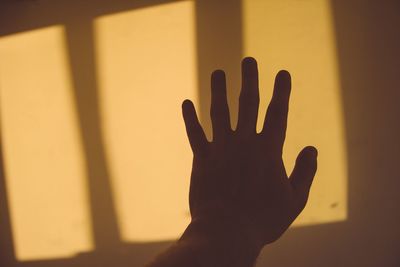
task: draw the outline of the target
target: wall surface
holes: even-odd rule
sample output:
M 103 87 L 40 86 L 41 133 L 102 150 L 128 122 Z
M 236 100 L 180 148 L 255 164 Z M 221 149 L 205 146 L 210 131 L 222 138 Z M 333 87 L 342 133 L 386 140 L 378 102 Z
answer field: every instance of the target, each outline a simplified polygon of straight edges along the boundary
M 341 175 L 333 185 L 346 187 L 341 191 L 327 191 L 326 195 L 337 197 L 344 206 L 338 210 L 326 209 L 332 198 L 321 204 L 327 215 L 322 223 L 310 223 L 291 228 L 280 240 L 264 249 L 256 266 L 400 266 L 400 228 L 399 195 L 400 181 L 398 166 L 400 147 L 399 100 L 400 42 L 399 1 L 302 1 L 270 1 L 271 15 L 263 21 L 261 12 L 249 22 L 247 12 L 252 9 L 261 11 L 265 1 L 161 1 L 65 1 L 33 0 L 1 2 L 0 7 L 0 51 L 7 51 L 0 60 L 0 115 L 1 121 L 0 172 L 0 266 L 142 266 L 170 244 L 188 218 L 185 191 L 188 181 L 181 177 L 190 171 L 190 154 L 179 112 L 179 102 L 185 98 L 193 98 L 198 105 L 202 121 L 209 132 L 209 74 L 214 68 L 226 69 L 231 89 L 229 99 L 233 123 L 236 119 L 240 59 L 250 53 L 256 54 L 269 75 L 286 66 L 300 74 L 298 89 L 318 90 L 318 77 L 325 77 L 321 89 L 328 88 L 331 80 L 338 94 L 320 114 L 342 113 L 341 120 L 333 122 L 342 128 L 336 133 L 344 135 L 331 155 L 332 167 L 325 158 L 323 172 Z M 296 63 L 276 52 L 273 57 L 263 53 L 261 43 L 272 50 L 279 46 L 279 38 L 286 40 L 282 52 L 302 51 L 309 54 L 300 54 Z M 28 246 L 35 238 L 34 223 L 44 224 L 50 218 L 55 223 L 45 229 L 50 235 L 41 241 L 42 247 Z M 141 162 L 162 161 L 162 152 L 174 150 L 176 155 L 168 158 L 171 163 L 188 167 L 180 169 L 171 164 L 155 166 L 147 174 Z M 168 190 L 169 182 L 156 178 L 161 166 L 178 187 Z M 157 207 L 163 201 L 151 196 L 163 196 L 171 206 L 160 213 Z M 166 135 L 178 139 L 164 146 L 161 131 L 169 126 Z M 148 91 L 147 85 L 152 88 L 174 88 L 176 94 Z M 303 29 L 293 29 L 294 36 L 286 35 L 292 24 L 310 28 L 310 35 Z M 140 187 L 138 178 L 143 173 L 154 180 Z M 32 176 L 48 186 L 25 186 Z M 43 174 L 40 164 L 49 154 L 52 162 Z M 282 19 L 281 29 L 272 15 L 294 16 Z M 318 12 L 321 6 L 330 12 L 328 21 Z M 310 96 L 306 105 L 312 113 L 317 111 Z M 296 129 L 301 126 L 301 116 L 292 115 Z M 346 162 L 337 167 L 337 157 L 343 152 Z M 315 36 L 321 41 L 321 47 L 309 41 L 309 36 Z M 153 147 L 144 145 L 147 137 L 156 140 Z M 337 127 L 320 124 L 333 135 Z M 38 39 L 33 37 L 39 28 L 38 36 L 45 31 L 53 32 Z M 27 75 L 53 72 L 53 77 Z M 142 219 L 147 209 L 155 219 Z M 301 112 L 301 104 L 296 103 L 291 111 Z M 145 118 L 161 119 L 158 126 Z M 36 46 L 23 47 L 33 38 Z M 58 68 L 52 70 L 50 66 L 65 66 L 65 73 Z M 141 89 L 133 91 L 125 88 L 127 84 Z M 318 201 L 316 197 L 310 209 L 315 211 Z M 267 77 L 265 88 L 271 85 L 272 77 Z M 264 31 L 272 34 L 253 39 Z M 288 140 L 297 150 L 295 137 Z M 46 202 L 45 196 L 53 196 L 54 202 Z M 68 52 L 60 55 L 50 53 L 59 50 Z M 54 181 L 58 169 L 64 171 Z M 134 153 L 139 147 L 147 153 Z M 67 218 L 63 210 L 72 209 Z M 46 245 L 54 244 L 52 250 L 46 250 Z M 162 107 L 165 112 L 157 113 L 157 107 Z M 298 38 L 298 44 L 286 42 Z M 71 243 L 62 243 L 69 235 Z M 153 110 L 142 116 L 147 107 Z M 156 230 L 164 234 L 157 239 Z M 324 191 L 322 183 L 315 187 Z M 140 223 L 132 223 L 138 215 Z M 159 23 L 151 20 L 152 16 L 159 19 Z M 340 110 L 332 104 L 341 103 Z M 319 72 L 311 72 L 316 65 Z M 149 136 L 144 128 L 151 129 Z M 170 218 L 180 218 L 176 223 Z M 127 179 L 130 173 L 135 179 Z
M 341 85 L 344 107 L 348 164 L 348 220 L 342 223 L 291 229 L 275 244 L 264 250 L 258 266 L 400 266 L 400 230 L 398 226 L 400 222 L 399 196 L 398 189 L 400 184 L 398 167 L 400 147 L 399 137 L 400 131 L 399 117 L 400 113 L 400 105 L 398 105 L 400 82 L 399 76 L 400 64 L 399 58 L 400 32 L 397 26 L 400 22 L 398 11 L 400 6 L 398 1 L 331 1 L 336 34 Z

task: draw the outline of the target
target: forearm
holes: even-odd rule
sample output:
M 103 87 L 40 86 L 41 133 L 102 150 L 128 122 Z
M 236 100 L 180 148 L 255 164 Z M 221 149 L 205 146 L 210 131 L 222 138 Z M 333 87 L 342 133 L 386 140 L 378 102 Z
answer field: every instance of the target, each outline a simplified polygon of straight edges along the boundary
M 253 267 L 261 249 L 261 248 L 252 245 L 243 238 L 243 236 L 234 232 L 228 234 L 232 229 L 223 229 L 228 231 L 222 231 L 215 229 L 211 229 L 202 225 L 191 223 L 186 230 L 180 239 L 167 250 L 156 258 L 148 267 L 185 267 L 189 266 L 198 267 Z

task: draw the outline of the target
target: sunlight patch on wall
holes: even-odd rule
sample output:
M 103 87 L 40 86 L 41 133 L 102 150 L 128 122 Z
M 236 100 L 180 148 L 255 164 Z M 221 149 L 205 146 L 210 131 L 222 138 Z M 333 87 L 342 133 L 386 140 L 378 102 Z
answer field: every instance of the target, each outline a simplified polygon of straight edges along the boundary
M 165 4 L 101 17 L 95 20 L 96 57 L 98 64 L 98 71 L 104 136 L 113 182 L 113 190 L 123 239 L 131 241 L 157 241 L 177 238 L 184 230 L 190 219 L 188 208 L 188 194 L 192 155 L 186 135 L 181 113 L 181 103 L 186 98 L 192 99 L 196 104 L 196 65 L 194 21 L 194 3 L 190 1 L 180 1 L 175 3 Z
M 99 17 L 94 21 L 95 49 L 105 147 L 112 180 L 112 190 L 123 240 L 137 242 L 168 240 L 177 238 L 189 223 L 188 194 L 192 155 L 181 115 L 181 102 L 187 98 L 192 99 L 198 108 L 197 81 L 196 42 L 194 1 L 180 1 Z M 64 31 L 61 25 L 0 38 L 0 102 L 3 145 L 13 232 L 17 255 L 20 260 L 67 257 L 77 253 L 93 249 L 89 220 L 85 168 L 70 75 L 70 68 L 65 49 Z M 243 0 L 243 35 L 244 56 L 255 56 L 259 63 L 261 88 L 260 127 L 272 92 L 273 76 L 279 69 L 287 69 L 294 75 L 287 141 L 284 152 L 288 170 L 292 169 L 297 154 L 305 145 L 315 145 L 319 150 L 319 168 L 308 206 L 296 222 L 296 226 L 345 220 L 347 211 L 347 184 L 345 143 L 334 33 L 328 1 L 269 1 Z
M 34 259 L 68 257 L 80 251 L 92 249 L 85 183 L 85 169 L 81 148 L 77 119 L 72 94 L 72 88 L 65 51 L 64 29 L 61 25 L 0 38 L 0 99 L 2 132 L 7 188 L 9 199 L 14 242 L 18 260 L 30 260 Z
M 314 145 L 319 149 L 318 164 L 318 170 L 310 196 L 309 204 L 293 225 L 307 225 L 345 220 L 347 216 L 347 173 L 344 126 L 336 50 L 336 43 L 329 1 L 325 0 L 302 1 L 284 0 L 269 1 L 253 0 L 244 0 L 243 4 L 244 38 L 243 38 L 245 54 L 257 58 L 260 72 L 260 106 L 258 127 L 260 131 L 267 105 L 271 96 L 274 77 L 279 70 L 286 69 L 292 73 L 292 91 L 287 136 L 284 151 L 284 159 L 289 175 L 293 167 L 297 155 L 302 148 L 307 145 Z

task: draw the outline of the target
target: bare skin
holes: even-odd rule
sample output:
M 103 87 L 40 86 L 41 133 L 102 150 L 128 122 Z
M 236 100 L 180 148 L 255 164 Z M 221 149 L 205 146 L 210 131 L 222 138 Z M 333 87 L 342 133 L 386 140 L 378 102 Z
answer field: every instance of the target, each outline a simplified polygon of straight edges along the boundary
M 242 86 L 239 102 L 239 116 L 236 130 L 232 130 L 230 123 L 229 112 L 226 96 L 225 72 L 218 70 L 213 72 L 211 78 L 211 117 L 213 132 L 213 142 L 208 142 L 197 117 L 193 103 L 189 100 L 184 101 L 182 107 L 188 138 L 194 155 L 191 178 L 189 201 L 192 220 L 185 232 L 177 243 L 149 266 L 223 266 L 252 266 L 262 248 L 266 245 L 275 241 L 283 234 L 306 205 L 311 184 L 317 169 L 317 150 L 310 146 L 306 147 L 299 153 L 293 172 L 288 177 L 282 158 L 282 152 L 286 133 L 289 99 L 291 88 L 290 74 L 286 71 L 280 71 L 276 76 L 273 95 L 266 114 L 263 128 L 260 134 L 256 132 L 259 101 L 258 74 L 257 63 L 254 58 L 245 58 L 242 62 Z

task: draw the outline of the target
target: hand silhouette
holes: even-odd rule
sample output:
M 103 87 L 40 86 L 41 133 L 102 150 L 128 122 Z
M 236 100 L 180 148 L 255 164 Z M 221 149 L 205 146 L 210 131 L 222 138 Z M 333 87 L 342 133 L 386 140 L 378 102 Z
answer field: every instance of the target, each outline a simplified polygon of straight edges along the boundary
M 239 102 L 239 113 L 236 131 L 231 130 L 229 112 L 226 96 L 226 85 L 224 72 L 220 70 L 213 72 L 211 79 L 211 117 L 213 132 L 213 142 L 208 142 L 197 117 L 193 103 L 189 100 L 185 100 L 182 105 L 183 115 L 187 133 L 194 156 L 191 177 L 189 201 L 192 220 L 180 239 L 165 252 L 157 257 L 148 267 L 214 266 L 247 267 L 253 266 L 256 259 L 263 246 L 274 241 L 280 237 L 303 209 L 307 201 L 309 192 L 317 167 L 317 151 L 313 146 L 305 147 L 298 155 L 295 166 L 288 178 L 282 159 L 282 153 L 286 130 L 291 81 L 288 71 L 280 71 L 276 77 L 273 96 L 268 108 L 262 132 L 256 133 L 259 99 L 257 62 L 252 58 L 245 58 L 242 62 L 242 87 Z
M 224 71 L 218 70 L 213 73 L 211 79 L 211 117 L 213 133 L 213 142 L 208 142 L 197 117 L 193 103 L 189 100 L 185 100 L 182 105 L 183 115 L 187 133 L 194 156 L 192 169 L 189 198 L 192 221 L 182 238 L 198 233 L 216 239 L 220 237 L 241 242 L 258 249 L 280 237 L 304 208 L 307 201 L 311 184 L 317 168 L 317 151 L 313 146 L 305 147 L 298 155 L 294 169 L 288 178 L 282 158 L 282 153 L 286 131 L 291 81 L 290 74 L 286 71 L 280 71 L 276 76 L 272 100 L 269 104 L 262 131 L 257 134 L 256 127 L 259 103 L 258 75 L 257 62 L 252 58 L 245 58 L 242 62 L 242 85 L 239 102 L 239 113 L 236 131 L 231 130 L 229 112 L 226 96 L 226 84 Z

